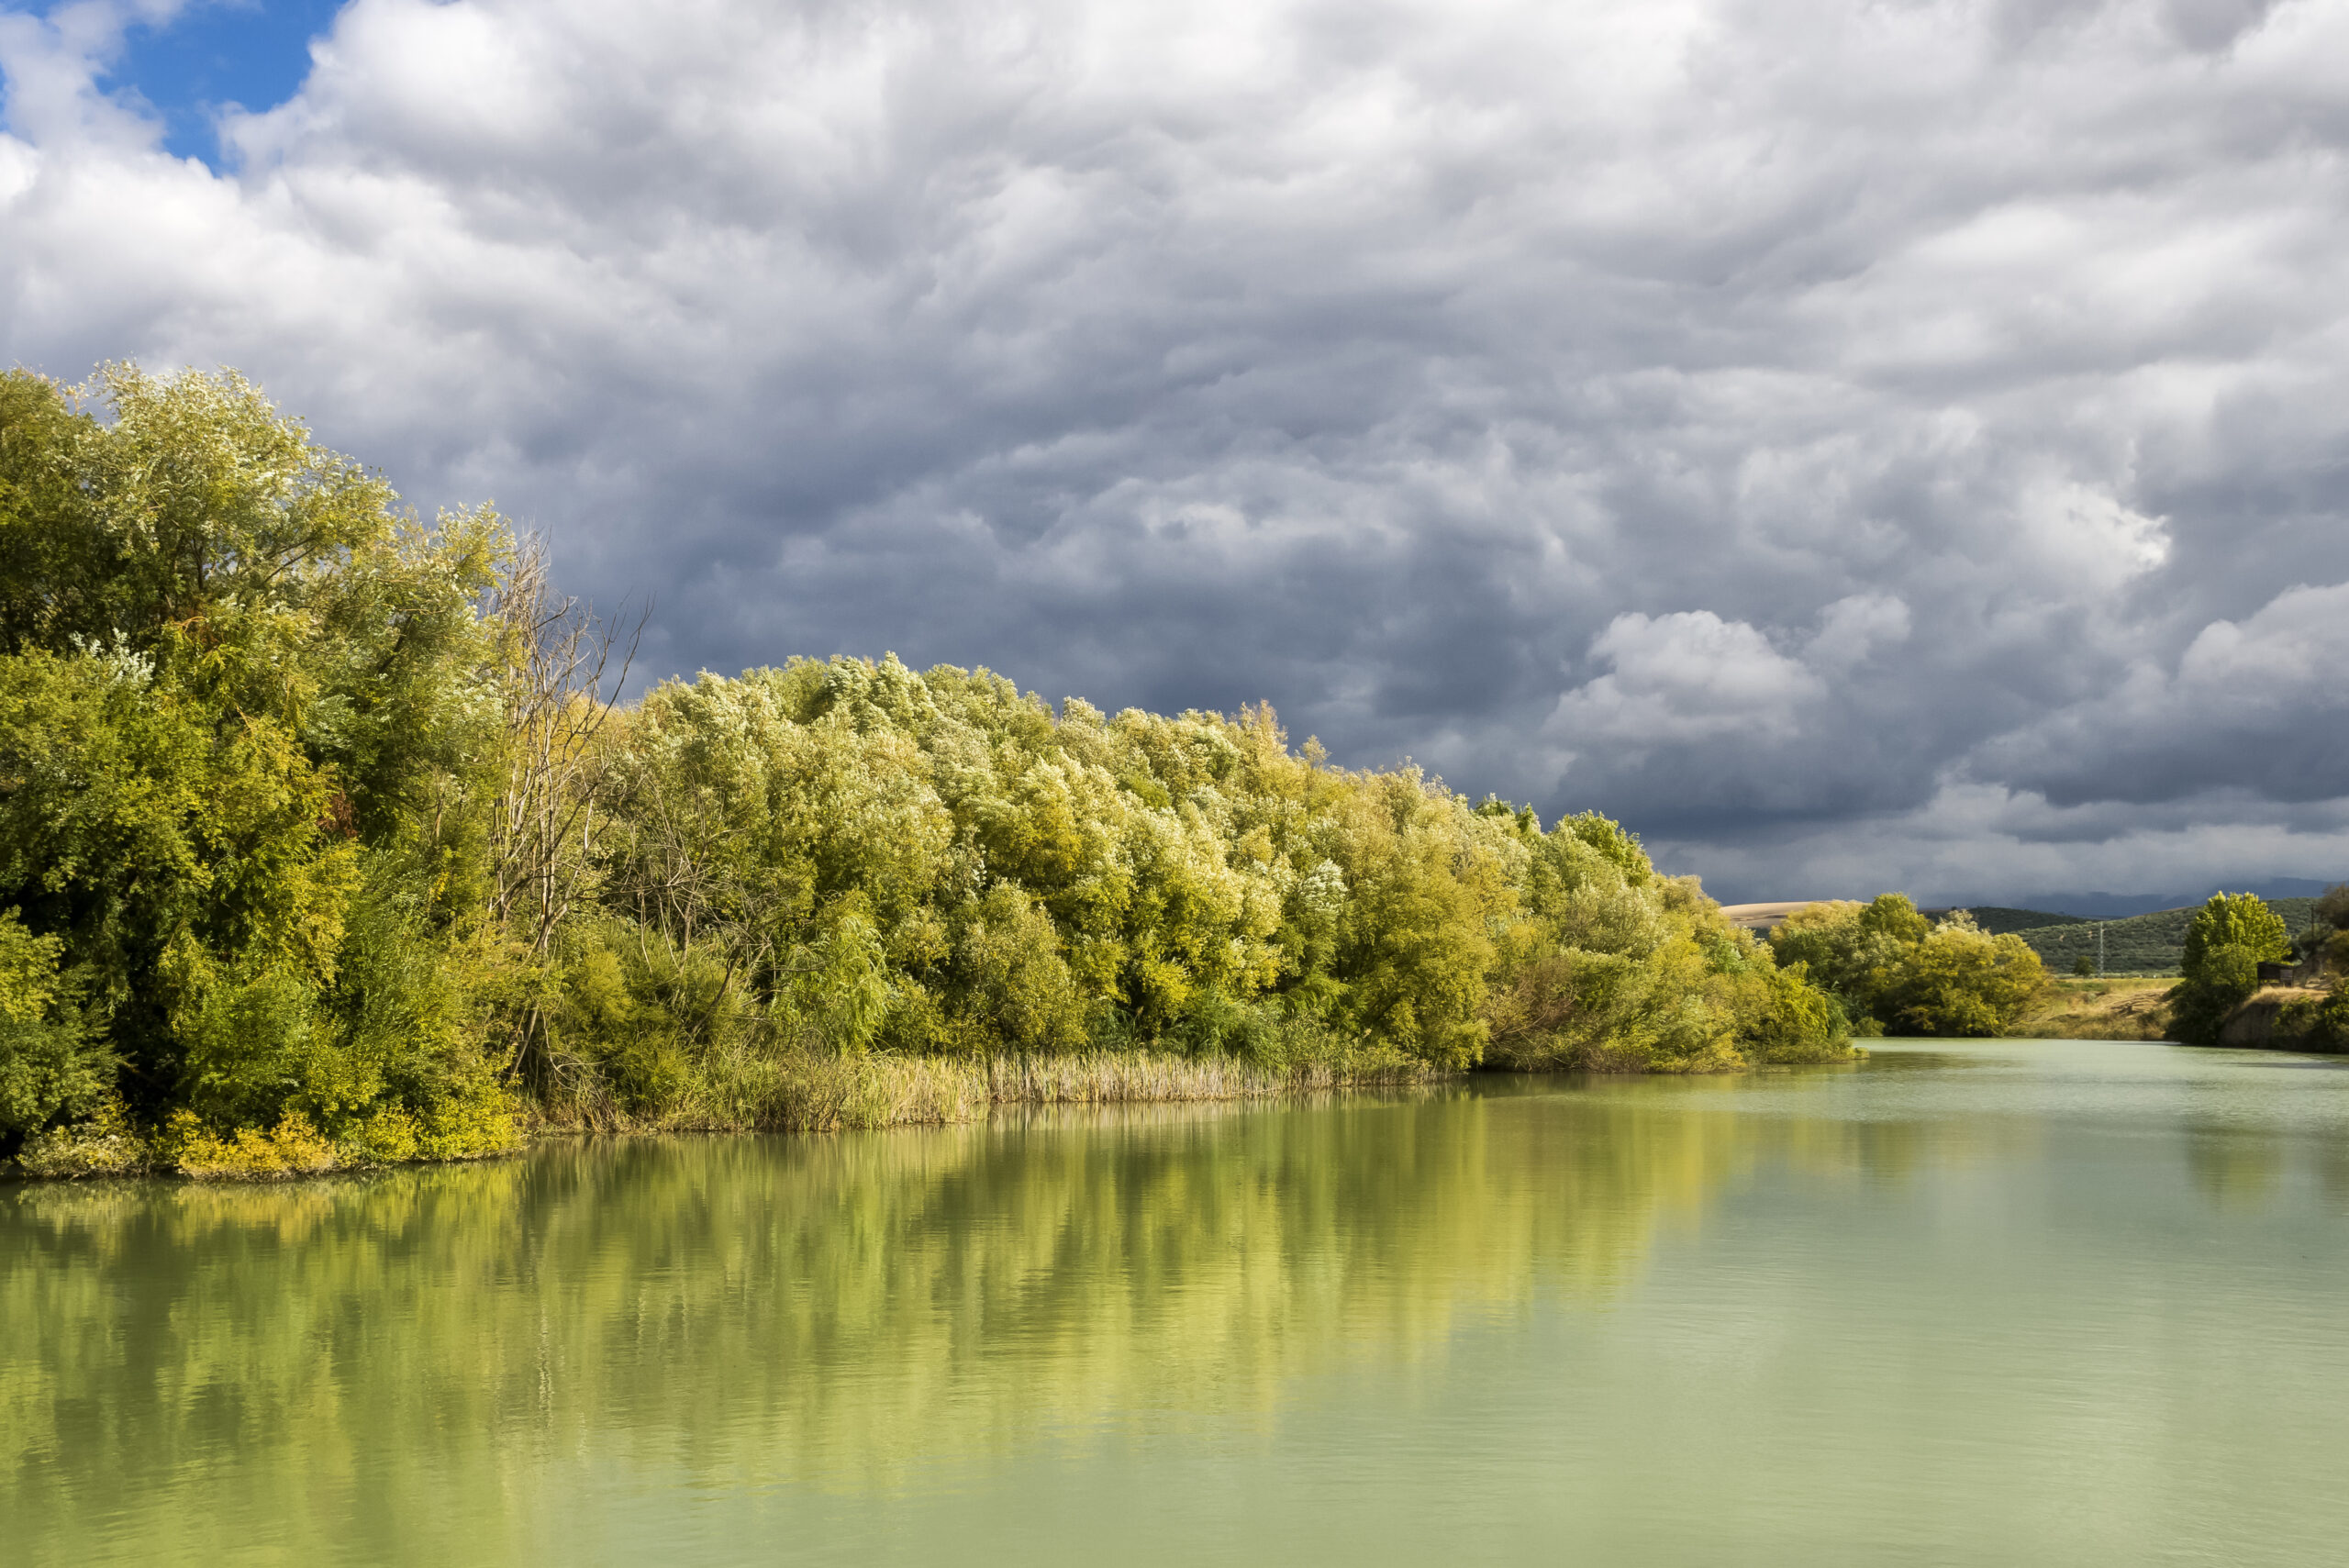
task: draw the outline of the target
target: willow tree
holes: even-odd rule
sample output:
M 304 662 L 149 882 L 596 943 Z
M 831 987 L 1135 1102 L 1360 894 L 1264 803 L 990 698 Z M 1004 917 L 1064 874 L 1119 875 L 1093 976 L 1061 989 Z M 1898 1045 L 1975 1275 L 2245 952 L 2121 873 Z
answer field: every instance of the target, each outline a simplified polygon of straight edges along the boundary
M 46 1046 L 0 1045 L 17 1066 L 43 1051 L 53 1092 L 0 1099 L 0 1119 L 22 1135 L 117 1089 L 146 1117 L 179 1111 L 190 1136 L 301 1119 L 333 1135 L 455 1146 L 503 1135 L 445 937 L 481 874 L 478 773 L 498 736 L 492 641 L 477 610 L 507 548 L 504 524 L 485 510 L 418 524 L 380 476 L 323 448 L 235 373 L 157 377 L 113 365 L 78 390 L 19 372 L 0 378 L 0 907 L 12 932 L 4 941 L 17 1014 L 39 1013 Z

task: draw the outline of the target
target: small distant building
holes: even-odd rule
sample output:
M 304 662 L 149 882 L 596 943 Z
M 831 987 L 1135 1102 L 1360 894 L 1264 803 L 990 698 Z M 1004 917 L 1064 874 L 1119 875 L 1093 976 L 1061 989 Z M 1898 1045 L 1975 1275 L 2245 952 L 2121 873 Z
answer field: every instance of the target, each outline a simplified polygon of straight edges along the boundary
M 2332 966 L 2328 944 L 2318 944 L 2299 959 L 2261 962 L 2257 966 L 2258 980 L 2263 984 L 2277 984 L 2288 986 L 2316 987 L 2323 984 Z

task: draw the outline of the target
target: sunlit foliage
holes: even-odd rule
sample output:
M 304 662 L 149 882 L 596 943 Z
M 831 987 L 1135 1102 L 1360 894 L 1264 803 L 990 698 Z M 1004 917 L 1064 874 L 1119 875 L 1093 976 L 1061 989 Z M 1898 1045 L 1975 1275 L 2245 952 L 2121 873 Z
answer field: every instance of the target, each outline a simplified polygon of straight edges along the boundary
M 1543 831 L 1530 815 L 1494 801 L 1475 807 L 1417 771 L 1345 773 L 1290 749 L 1271 713 L 1107 716 L 1074 699 L 1058 713 L 996 675 L 944 667 L 918 674 L 891 659 L 813 662 L 656 687 L 618 737 L 601 897 L 613 917 L 574 932 L 562 1011 L 583 1073 L 639 1106 L 660 1098 L 651 1080 L 729 1056 L 728 1037 L 762 1029 L 820 1051 L 991 1055 L 1064 1052 L 1097 1043 L 1273 1061 L 1361 1044 L 1442 1070 L 1480 1063 L 1694 1067 L 1813 1058 L 1842 1050 L 1827 1002 L 1725 922 L 1692 884 L 1657 877 L 1631 835 L 1587 814 Z
M 1963 910 L 1935 924 L 1902 895 L 1887 893 L 1865 906 L 1848 901 L 1814 904 L 1794 911 L 1771 934 L 1771 944 L 1781 964 L 1802 965 L 1807 974 L 1833 995 L 1861 1029 L 1904 1035 L 1986 1038 L 2002 1033 L 2045 983 L 2044 966 L 2017 935 L 1983 933 Z
M 1415 768 L 1350 773 L 1289 743 L 1270 709 L 1171 717 L 1047 704 L 991 672 L 843 659 L 664 683 L 625 709 L 599 685 L 592 627 L 545 585 L 544 562 L 485 509 L 417 524 L 379 477 L 320 448 L 233 373 L 156 378 L 115 366 L 75 393 L 20 373 L 0 382 L 0 1150 L 50 1170 L 135 1135 L 158 1161 L 191 1172 L 256 1175 L 506 1148 L 521 1116 L 609 1126 L 806 1124 L 815 1062 L 939 1059 L 979 1064 L 1122 1051 L 1353 1081 L 1496 1065 L 1692 1071 L 1844 1055 L 1843 1017 L 1802 969 L 1723 921 L 1692 880 L 1658 876 L 1633 835 L 1593 813 L 1543 826 L 1507 802 L 1471 803 Z
M 2289 956 L 2291 944 L 2285 922 L 2256 895 L 2219 893 L 2197 910 L 2188 929 L 2181 960 L 2182 983 L 2176 989 L 2176 1025 L 2180 1039 L 2189 1044 L 2217 1044 L 2227 1015 L 2258 989 L 2258 964 Z
M 0 378 L 0 906 L 13 910 L 0 926 L 0 1136 L 29 1134 L 61 1118 L 94 1115 L 117 1091 L 141 1120 L 184 1117 L 215 1137 L 301 1121 L 323 1138 L 362 1140 L 387 1117 L 445 1126 L 456 1106 L 468 1123 L 436 1146 L 451 1153 L 511 1142 L 510 1113 L 493 1082 L 451 945 L 467 897 L 462 831 L 466 773 L 499 734 L 474 603 L 495 579 L 506 535 L 487 513 L 415 525 L 379 478 L 319 448 L 234 374 L 155 379 L 116 366 L 89 390 L 110 416 L 101 420 L 52 384 L 19 373 Z

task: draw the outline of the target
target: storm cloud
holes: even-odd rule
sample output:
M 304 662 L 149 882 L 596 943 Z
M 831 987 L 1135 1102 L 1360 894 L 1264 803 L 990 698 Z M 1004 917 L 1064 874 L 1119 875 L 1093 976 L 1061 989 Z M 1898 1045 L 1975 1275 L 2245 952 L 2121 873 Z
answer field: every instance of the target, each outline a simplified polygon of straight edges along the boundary
M 0 14 L 0 355 L 72 379 L 101 357 L 239 367 L 426 507 L 484 498 L 552 535 L 566 579 L 603 602 L 651 595 L 655 671 L 725 670 L 834 651 L 994 667 L 1053 698 L 1228 709 L 1264 697 L 1349 763 L 1419 759 L 1461 789 L 1618 815 L 1722 895 L 1976 894 L 2349 873 L 2349 7 L 2337 3 L 1631 4 L 752 5 L 705 0 L 353 0 L 317 41 L 301 90 L 263 112 L 222 109 L 212 162 L 167 155 L 153 114 L 108 73 L 132 28 L 173 25 L 172 0 L 83 0 Z

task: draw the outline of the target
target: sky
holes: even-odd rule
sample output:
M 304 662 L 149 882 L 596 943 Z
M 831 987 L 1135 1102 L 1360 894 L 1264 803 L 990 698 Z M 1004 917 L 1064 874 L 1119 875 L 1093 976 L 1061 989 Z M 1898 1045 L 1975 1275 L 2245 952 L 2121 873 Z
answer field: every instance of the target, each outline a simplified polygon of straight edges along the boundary
M 2349 0 L 1807 0 L 926 4 L 706 0 L 0 1 L 0 360 L 78 382 L 101 360 L 242 370 L 333 446 L 379 466 L 421 511 L 485 500 L 551 539 L 564 585 L 603 606 L 651 605 L 641 669 L 657 677 L 842 653 L 995 668 L 1052 700 L 1228 711 L 1262 699 L 1349 766 L 1417 762 L 1464 792 L 1615 816 L 1727 901 L 1910 892 L 1927 902 L 2349 874 Z

